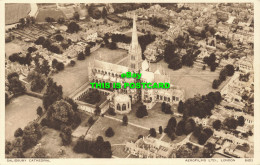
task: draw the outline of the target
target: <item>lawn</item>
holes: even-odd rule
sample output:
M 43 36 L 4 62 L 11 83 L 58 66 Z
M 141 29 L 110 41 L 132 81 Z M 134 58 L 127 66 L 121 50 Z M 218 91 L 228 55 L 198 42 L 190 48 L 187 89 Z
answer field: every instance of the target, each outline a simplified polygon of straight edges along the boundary
M 29 13 L 31 9 L 31 7 L 29 3 L 7 3 L 5 6 L 5 23 L 6 25 L 15 23 L 19 22 L 19 21 L 21 18 L 25 18 Z
M 52 76 L 54 80 L 55 81 L 56 81 L 58 85 L 62 85 L 63 87 L 63 95 L 68 96 L 77 89 L 89 81 L 88 72 L 88 67 L 89 63 L 93 62 L 94 57 L 98 59 L 101 58 L 98 56 L 102 56 L 102 60 L 112 61 L 110 62 L 116 62 L 118 61 L 127 55 L 127 51 L 120 49 L 116 50 L 112 50 L 105 48 L 100 48 L 94 52 L 88 57 L 86 57 L 86 59 L 82 61 L 76 61 L 76 65 L 73 67 L 67 67 L 62 71 Z
M 62 17 L 66 18 L 65 14 L 60 10 L 56 9 L 52 9 L 48 8 L 50 9 L 39 9 L 39 12 L 36 18 L 36 22 L 45 22 L 45 18 L 48 17 L 55 18 L 53 19 L 58 20 L 58 18 Z
M 107 118 L 108 117 L 100 117 L 98 121 L 96 121 L 94 125 L 91 128 L 88 133 L 89 134 L 93 137 L 96 138 L 97 136 L 101 136 L 103 137 L 105 141 L 110 141 L 110 142 L 112 146 L 116 144 L 125 144 L 126 142 L 135 141 L 136 141 L 139 135 L 147 136 L 149 133 L 149 131 L 138 127 L 133 126 L 129 124 L 127 126 L 123 126 L 122 123 L 122 122 Z M 112 137 L 106 137 L 105 135 L 105 131 L 110 127 L 112 127 L 115 133 L 116 134 Z
M 96 59 L 101 60 L 107 62 L 116 64 L 117 63 L 122 59 L 126 57 L 127 57 L 128 54 L 126 50 L 120 49 L 113 50 L 106 48 L 99 48 L 99 49 L 92 53 L 91 56 L 95 56 Z
M 72 143 L 68 146 L 62 146 L 62 141 L 59 135 L 61 133 L 58 131 L 47 127 L 43 127 L 43 136 L 38 143 L 41 143 L 41 145 L 47 152 L 50 156 L 52 158 L 91 158 L 91 156 L 85 153 L 81 153 L 79 154 L 74 152 L 73 150 L 73 146 L 76 144 L 77 138 L 73 138 L 72 141 Z M 28 159 L 32 153 L 33 149 L 28 149 L 24 154 Z M 60 149 L 62 149 L 65 151 L 64 155 L 60 155 L 59 153 Z
M 167 134 L 162 138 L 162 142 L 163 141 L 170 143 L 178 143 L 184 140 L 187 136 L 187 135 L 176 136 L 175 140 L 172 141 L 168 136 Z
M 148 110 L 148 116 L 143 118 L 137 118 L 136 115 L 136 111 L 137 109 L 140 105 L 140 103 L 138 103 L 132 105 L 132 110 L 131 112 L 127 114 L 128 118 L 128 122 L 130 122 L 141 126 L 146 127 L 149 129 L 151 128 L 155 128 L 158 132 L 159 126 L 161 126 L 164 128 L 165 128 L 168 122 L 168 121 L 172 116 L 173 115 L 163 113 L 161 110 L 161 103 L 156 103 L 152 109 Z M 116 116 L 112 116 L 114 117 L 121 120 L 123 117 L 123 115 L 117 114 Z M 177 122 L 182 119 L 180 118 L 179 118 L 175 117 L 177 121 Z
M 24 52 L 24 51 L 21 45 L 17 44 L 13 42 L 8 42 L 10 43 L 6 43 L 5 46 L 5 53 L 7 58 L 14 53 Z
M 176 85 L 183 88 L 185 91 L 185 99 L 190 98 L 194 96 L 195 95 L 200 94 L 202 95 L 207 94 L 212 91 L 216 91 L 212 88 L 212 84 L 213 80 L 218 78 L 219 76 L 219 71 L 211 72 L 208 70 L 204 70 L 197 68 L 191 68 L 183 66 L 181 69 L 175 71 L 171 69 L 168 68 L 168 64 L 163 61 L 165 60 L 162 60 L 157 63 L 151 63 L 151 70 L 154 71 L 158 69 L 156 68 L 160 65 L 164 68 L 165 72 L 170 75 L 171 80 L 170 84 Z
M 5 108 L 5 134 L 6 140 L 13 140 L 14 138 L 14 131 L 15 133 L 16 129 L 21 128 L 23 129 L 27 124 L 37 118 L 38 116 L 36 112 L 36 110 L 38 106 L 42 106 L 42 100 L 37 98 L 26 95 L 25 95 L 12 99 L 11 101 Z

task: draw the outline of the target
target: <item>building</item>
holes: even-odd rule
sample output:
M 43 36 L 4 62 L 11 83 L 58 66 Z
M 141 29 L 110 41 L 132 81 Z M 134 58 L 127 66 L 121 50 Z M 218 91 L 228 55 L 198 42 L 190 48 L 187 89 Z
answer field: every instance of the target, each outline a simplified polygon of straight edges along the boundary
M 138 139 L 135 143 L 131 142 L 127 142 L 125 147 L 125 151 L 140 158 L 168 158 L 172 157 L 173 153 L 173 151 L 177 148 L 173 145 L 175 144 L 170 144 L 160 140 L 150 137 L 145 137 Z
M 121 83 L 121 87 L 125 82 L 130 83 L 144 82 L 155 83 L 159 83 L 170 82 L 170 77 L 164 72 L 162 68 L 158 69 L 154 72 L 149 71 L 149 65 L 146 60 L 142 61 L 142 51 L 140 46 L 138 42 L 138 38 L 136 26 L 136 19 L 134 15 L 133 21 L 132 40 L 129 48 L 127 60 L 130 62 L 126 65 L 115 64 L 95 59 L 94 58 L 94 62 L 89 64 L 89 80 L 92 80 L 92 82 L 101 83 L 109 82 L 111 87 L 113 83 Z M 155 89 L 151 90 L 145 89 L 130 88 L 114 90 L 113 88 L 109 89 L 114 92 L 108 98 L 111 107 L 119 110 L 115 112 L 123 113 L 121 112 L 124 107 L 124 112 L 128 112 L 131 110 L 131 104 L 128 108 L 128 95 L 130 99 L 132 105 L 138 101 L 142 101 L 147 107 L 147 109 L 151 109 L 156 102 L 166 102 L 172 104 L 178 104 L 179 100 L 184 100 L 184 90 L 172 85 L 169 89 Z M 122 79 L 120 74 L 128 72 L 142 73 L 142 76 L 140 80 L 131 78 Z M 126 101 L 123 101 L 117 98 L 122 95 Z M 125 110 L 124 103 L 127 107 Z M 117 108 L 118 102 L 120 102 L 118 107 Z

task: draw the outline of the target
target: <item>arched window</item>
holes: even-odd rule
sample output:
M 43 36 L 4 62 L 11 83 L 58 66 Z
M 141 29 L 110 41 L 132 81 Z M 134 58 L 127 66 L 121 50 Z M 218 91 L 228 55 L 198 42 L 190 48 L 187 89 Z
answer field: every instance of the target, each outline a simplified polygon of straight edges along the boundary
M 121 110 L 120 104 L 117 104 L 117 110 Z
M 128 101 L 128 110 L 130 108 L 129 103 Z
M 126 104 L 123 104 L 122 107 L 122 111 L 126 110 Z

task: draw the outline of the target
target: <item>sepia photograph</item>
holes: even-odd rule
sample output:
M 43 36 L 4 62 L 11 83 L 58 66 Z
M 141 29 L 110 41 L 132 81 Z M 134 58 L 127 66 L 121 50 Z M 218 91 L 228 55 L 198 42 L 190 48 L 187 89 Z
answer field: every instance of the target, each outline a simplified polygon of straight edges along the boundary
M 5 76 L 5 91 L 4 138 L 4 159 L 21 158 L 59 159 L 72 158 L 82 159 L 93 158 L 166 158 L 174 160 L 180 158 L 213 158 L 232 159 L 242 158 L 251 160 L 256 157 L 254 143 L 255 131 L 254 126 L 254 36 L 254 2 L 208 3 L 162 3 L 157 3 L 16 3 L 4 3 L 5 13 L 4 19 L 5 41 L 4 50 Z

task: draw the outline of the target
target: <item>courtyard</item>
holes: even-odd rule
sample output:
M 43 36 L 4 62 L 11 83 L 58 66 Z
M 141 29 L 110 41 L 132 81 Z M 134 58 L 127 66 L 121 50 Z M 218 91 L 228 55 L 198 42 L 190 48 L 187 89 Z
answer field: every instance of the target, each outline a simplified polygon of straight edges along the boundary
M 37 118 L 38 116 L 36 112 L 36 110 L 38 106 L 42 106 L 42 100 L 37 98 L 26 95 L 25 95 L 12 99 L 11 101 L 5 108 L 5 134 L 6 140 L 13 140 L 14 138 L 14 133 L 18 128 L 22 128 L 22 129 L 30 122 Z

